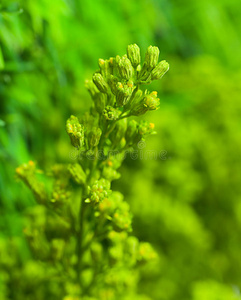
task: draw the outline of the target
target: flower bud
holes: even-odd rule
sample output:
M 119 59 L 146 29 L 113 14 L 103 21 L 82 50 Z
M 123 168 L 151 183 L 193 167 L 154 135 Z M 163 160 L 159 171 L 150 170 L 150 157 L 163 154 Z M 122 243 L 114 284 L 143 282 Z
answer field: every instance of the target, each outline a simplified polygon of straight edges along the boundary
M 129 262 L 132 264 L 130 265 L 135 265 L 138 257 L 139 251 L 139 241 L 136 237 L 132 236 L 129 236 L 126 241 L 125 245 L 125 249 L 129 256 Z
M 150 123 L 144 120 L 142 120 L 138 125 L 138 132 L 142 137 L 146 135 L 153 134 L 155 133 L 154 128 L 155 127 L 154 123 Z
M 126 105 L 129 100 L 132 93 L 132 88 L 130 86 L 126 85 L 122 85 L 122 83 L 120 82 L 118 82 L 117 87 L 116 101 L 118 106 L 121 106 L 119 107 Z
M 94 100 L 96 110 L 100 115 L 105 107 L 107 100 L 107 95 L 102 93 L 98 92 L 95 96 L 93 100 Z
M 112 74 L 113 74 L 113 63 L 110 62 L 110 60 L 107 60 L 99 59 L 99 65 L 101 73 L 104 78 L 106 78 Z
M 111 193 L 110 187 L 110 183 L 109 181 L 102 178 L 102 179 L 95 181 L 95 183 L 90 187 L 89 188 L 89 197 L 90 198 L 86 199 L 86 202 L 98 203 L 102 202 L 105 198 L 108 198 Z
M 146 80 L 148 84 L 151 76 L 151 72 L 156 66 L 158 62 L 159 52 L 159 51 L 158 47 L 149 46 L 145 55 L 145 59 L 144 62 L 143 67 L 142 67 L 138 77 L 140 81 L 145 82 Z
M 99 128 L 94 127 L 89 133 L 88 136 L 88 141 L 91 148 L 92 148 L 96 147 L 99 143 L 100 138 L 102 133 L 101 129 Z
M 157 80 L 161 78 L 169 69 L 169 64 L 164 60 L 160 62 L 159 62 L 157 66 L 152 70 L 151 75 L 151 79 L 153 80 Z
M 131 97 L 130 97 L 129 101 L 127 105 L 128 108 L 135 105 L 135 104 L 139 103 L 140 99 L 141 99 L 143 94 L 142 90 L 139 89 L 139 90 L 133 92 Z
M 115 246 L 113 246 L 109 248 L 109 252 L 110 264 L 113 265 L 117 264 L 118 262 L 123 261 L 123 255 L 124 257 L 123 249 L 117 245 Z
M 137 122 L 134 120 L 130 120 L 132 121 L 129 121 L 125 136 L 125 137 L 127 144 L 129 144 L 133 143 L 134 137 L 136 136 L 137 132 Z
M 122 119 L 118 121 L 117 122 L 114 129 L 111 134 L 110 137 L 114 145 L 119 145 L 120 142 L 125 135 L 125 134 L 127 127 L 127 119 Z
M 86 180 L 86 175 L 80 164 L 76 163 L 74 164 L 69 164 L 68 166 L 68 170 L 71 175 L 71 176 L 76 183 L 82 185 L 80 184 L 84 184 Z
M 140 48 L 135 44 L 131 44 L 133 45 L 128 45 L 127 50 L 127 55 L 129 59 L 130 60 L 133 67 L 135 68 L 139 65 L 141 60 L 140 53 Z
M 158 63 L 159 53 L 160 52 L 158 47 L 149 46 L 145 55 L 145 59 L 144 63 L 146 63 L 147 70 L 151 71 L 152 69 L 156 67 L 157 63 Z
M 160 100 L 157 97 L 157 92 L 153 91 L 155 92 L 153 92 L 149 94 L 145 93 L 144 97 L 139 101 L 136 105 L 134 104 L 131 110 L 131 114 L 135 116 L 138 116 L 146 113 L 147 111 L 152 110 L 157 110 L 159 107 Z
M 144 100 L 144 104 L 148 107 L 148 110 L 157 110 L 159 108 L 160 100 L 161 99 L 157 98 L 157 93 L 158 92 L 154 91 L 152 92 L 146 96 L 145 96 Z
M 125 54 L 123 57 L 117 56 L 116 59 L 116 64 L 119 74 L 122 79 L 128 80 L 132 77 L 133 73 L 133 68 L 130 61 Z
M 131 109 L 131 115 L 135 116 L 139 116 L 145 114 L 148 110 L 147 106 L 142 103 L 140 103 L 138 104 Z
M 105 93 L 109 92 L 108 91 L 108 85 L 101 74 L 99 73 L 95 73 L 92 78 L 93 81 L 96 86 L 100 92 Z
M 66 130 L 70 138 L 71 142 L 73 146 L 79 148 L 83 146 L 84 142 L 84 126 L 79 123 L 78 118 L 72 115 L 71 116 L 67 121 L 66 124 Z
M 113 215 L 112 220 L 115 230 L 120 231 L 124 230 L 129 231 L 133 230 L 132 229 L 131 225 L 132 221 L 132 217 L 129 211 L 129 204 L 126 202 L 120 202 L 116 211 Z
M 106 179 L 110 181 L 112 181 L 120 178 L 121 174 L 120 176 L 120 173 L 119 173 L 111 167 L 107 167 L 107 166 L 103 168 L 102 176 Z
M 157 259 L 157 254 L 149 243 L 145 242 L 141 242 L 139 245 L 139 256 L 138 260 L 143 261 L 141 262 L 146 262 L 155 259 Z
M 96 86 L 93 82 L 92 80 L 85 80 L 85 86 L 89 92 L 93 100 L 95 96 L 98 92 L 99 94 L 99 92 Z
M 115 76 L 111 75 L 110 76 L 108 82 L 108 83 L 113 94 L 116 95 L 117 91 L 117 86 L 118 80 Z
M 106 120 L 114 120 L 118 119 L 119 116 L 121 112 L 117 109 L 113 108 L 115 107 L 110 106 L 106 106 L 102 113 Z
M 124 137 L 122 137 L 122 139 L 120 141 L 119 148 L 122 149 L 126 146 L 126 141 Z
M 31 160 L 27 163 L 25 163 L 20 166 L 16 168 L 16 174 L 30 189 L 34 194 L 39 203 L 46 203 L 48 197 L 46 192 L 44 183 L 40 182 L 39 181 L 35 175 L 37 174 L 35 173 L 40 173 L 41 171 L 36 169 L 36 164 Z

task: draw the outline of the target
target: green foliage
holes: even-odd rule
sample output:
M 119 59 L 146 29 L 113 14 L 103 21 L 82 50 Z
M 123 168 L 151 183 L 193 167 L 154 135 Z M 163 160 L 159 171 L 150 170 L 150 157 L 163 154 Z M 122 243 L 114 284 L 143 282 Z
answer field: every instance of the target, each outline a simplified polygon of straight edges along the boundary
M 162 120 L 153 114 L 152 120 L 156 123 L 159 139 L 151 138 L 143 151 L 142 160 L 138 161 L 146 171 L 141 173 L 138 164 L 130 176 L 128 166 L 130 158 L 126 161 L 122 170 L 121 187 L 117 183 L 115 187 L 123 190 L 130 196 L 126 198 L 130 202 L 134 216 L 134 226 L 136 235 L 151 242 L 159 248 L 158 252 L 162 260 L 162 268 L 155 271 L 151 277 L 147 276 L 142 286 L 144 291 L 152 291 L 157 299 L 224 299 L 240 299 L 238 290 L 240 285 L 240 277 L 238 273 L 239 263 L 240 208 L 240 187 L 238 183 L 240 179 L 239 160 L 241 145 L 238 137 L 240 129 L 239 115 L 241 111 L 239 98 L 240 88 L 239 84 L 240 74 L 233 72 L 225 73 L 225 68 L 217 60 L 210 57 L 200 57 L 184 62 L 178 58 L 174 61 L 176 73 L 170 73 L 168 79 L 162 89 L 165 96 L 169 101 L 161 102 Z M 150 150 L 157 156 L 144 156 Z M 158 152 L 153 150 L 159 148 Z M 151 200 L 147 201 L 151 195 Z

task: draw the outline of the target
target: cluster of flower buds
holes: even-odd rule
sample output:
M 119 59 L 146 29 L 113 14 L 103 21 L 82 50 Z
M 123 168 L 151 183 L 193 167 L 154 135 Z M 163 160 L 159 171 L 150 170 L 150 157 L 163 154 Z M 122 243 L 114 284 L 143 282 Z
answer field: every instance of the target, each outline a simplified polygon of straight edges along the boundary
M 132 229 L 131 225 L 132 221 L 132 217 L 130 214 L 129 204 L 128 203 L 123 201 L 124 202 L 121 202 L 119 206 L 116 210 L 114 214 L 113 213 L 112 221 L 114 225 L 114 229 L 117 231 L 125 230 L 127 231 L 131 231 Z
M 149 83 L 153 80 L 158 80 L 167 72 L 169 68 L 169 64 L 164 60 L 158 63 L 159 54 L 160 52 L 158 48 L 158 47 L 149 46 L 146 53 L 144 63 L 142 68 L 140 71 L 138 79 L 143 82 L 148 83 Z
M 113 191 L 109 197 L 105 199 L 100 203 L 99 204 L 97 208 L 100 213 L 100 215 L 102 215 L 109 219 L 109 216 L 113 214 L 117 208 L 119 204 L 123 201 L 123 196 L 121 193 Z
M 153 248 L 150 244 L 146 242 L 141 242 L 139 246 L 139 255 L 138 260 L 144 262 L 146 262 L 150 260 L 157 259 L 157 254 Z
M 159 55 L 159 51 L 158 47 L 149 46 L 145 55 L 143 66 L 141 66 L 141 61 L 140 48 L 135 44 L 127 46 L 127 54 L 122 56 L 117 55 L 116 58 L 111 58 L 108 60 L 99 59 L 99 64 L 100 70 L 93 74 L 92 81 L 86 81 L 86 86 L 94 102 L 96 111 L 100 114 L 103 114 L 107 120 L 115 120 L 118 118 L 118 114 L 114 113 L 114 109 L 120 108 L 120 113 L 128 113 L 130 115 L 138 116 L 143 114 L 150 110 L 158 109 L 159 103 L 156 92 L 150 93 L 139 91 L 139 85 L 149 83 L 153 80 L 158 80 L 169 70 L 169 64 L 164 60 L 158 63 Z M 101 93 L 105 96 L 100 96 Z M 111 112 L 109 116 L 108 112 Z
M 88 193 L 89 197 L 84 201 L 87 203 L 92 203 L 96 204 L 101 202 L 106 198 L 108 198 L 111 193 L 110 187 L 110 183 L 109 181 L 102 178 L 102 179 L 95 181 L 95 183 L 91 186 L 88 187 Z
M 136 237 L 132 236 L 128 236 L 126 232 L 122 232 L 110 231 L 108 235 L 108 239 L 110 240 L 110 247 L 108 253 L 110 257 L 112 264 L 117 264 L 121 261 L 130 266 L 134 266 L 138 263 L 146 263 L 155 260 L 157 260 L 158 256 L 154 249 L 149 243 L 145 242 L 140 242 Z
M 102 176 L 106 179 L 112 181 L 117 179 L 121 176 L 120 175 L 117 171 L 118 168 L 120 167 L 124 157 L 124 153 L 116 153 L 116 155 L 113 155 L 109 157 L 103 162 L 101 166 L 102 170 Z
M 36 164 L 32 161 L 27 162 L 29 163 L 25 163 L 18 167 L 16 170 L 17 177 L 21 179 L 30 189 L 34 194 L 39 203 L 46 203 L 47 199 L 47 194 L 43 183 L 39 182 L 36 177 L 36 174 L 41 173 L 41 171 L 36 169 Z
M 38 205 L 26 211 L 24 223 L 24 234 L 27 239 L 32 250 L 35 256 L 41 259 L 52 258 L 56 255 L 56 252 L 53 252 L 54 249 L 49 245 L 48 241 L 48 237 L 55 237 L 62 240 L 67 240 L 70 233 L 70 228 L 69 224 L 56 214 L 52 214 L 48 212 L 47 208 L 41 205 Z
M 151 135 L 157 133 L 154 131 L 154 127 L 155 127 L 153 123 L 150 123 L 144 120 L 139 121 L 141 122 L 134 121 L 136 120 L 132 120 L 130 121 L 129 121 L 127 129 L 125 135 L 126 144 L 129 146 L 134 146 L 138 144 L 141 140 L 145 139 L 146 136 Z
M 52 193 L 51 202 L 57 205 L 66 204 L 66 201 L 68 201 L 71 195 L 71 194 L 66 185 L 61 179 L 57 180 L 56 180 L 53 186 L 53 190 Z
M 123 148 L 125 145 L 125 139 L 124 141 L 125 134 L 127 127 L 127 119 L 121 119 L 116 123 L 114 128 L 111 134 L 110 135 L 110 139 L 112 143 L 113 147 L 111 148 L 116 148 L 118 145 L 118 148 Z
M 102 113 L 106 120 L 117 120 L 119 116 L 121 113 L 121 111 L 113 107 L 108 105 L 109 106 L 107 106 L 103 109 Z
M 74 147 L 81 148 L 84 143 L 84 130 L 83 125 L 80 124 L 78 118 L 72 115 L 71 116 L 67 121 L 66 124 L 66 130 L 70 138 L 71 142 Z
M 135 101 L 132 106 L 131 113 L 132 115 L 137 116 L 145 114 L 147 111 L 156 110 L 159 108 L 160 101 L 158 97 L 157 99 L 157 92 L 154 91 L 150 93 L 146 90 L 143 94 L 139 94 L 139 99 L 135 99 Z
M 132 222 L 132 215 L 131 217 L 129 206 L 127 202 L 123 201 L 123 196 L 122 194 L 117 192 L 113 192 L 109 197 L 104 199 L 97 207 L 98 211 L 97 217 L 98 216 L 100 216 L 105 218 L 111 221 L 113 228 L 117 231 L 127 231 L 127 232 L 132 230 L 131 224 Z
M 159 79 L 169 70 L 169 64 L 165 61 L 158 62 L 160 50 L 154 46 L 149 46 L 146 52 L 143 64 L 141 64 L 141 59 L 140 48 L 135 44 L 127 46 L 127 55 L 119 56 L 105 60 L 99 58 L 99 69 L 93 75 L 91 80 L 86 80 L 85 85 L 91 96 L 93 101 L 93 105 L 90 111 L 80 121 L 76 116 L 71 116 L 67 121 L 66 126 L 66 130 L 74 147 L 81 148 L 82 154 L 85 153 L 85 157 L 96 157 L 98 151 L 118 150 L 123 151 L 129 147 L 135 145 L 148 134 L 154 133 L 151 128 L 142 129 L 150 125 L 141 125 L 132 119 L 127 121 L 127 117 L 132 117 L 140 116 L 149 111 L 155 110 L 159 108 L 160 102 L 156 92 L 142 91 L 139 85 L 149 83 L 153 80 Z M 109 167 L 103 169 L 102 177 L 112 180 L 118 178 L 119 176 L 115 169 Z

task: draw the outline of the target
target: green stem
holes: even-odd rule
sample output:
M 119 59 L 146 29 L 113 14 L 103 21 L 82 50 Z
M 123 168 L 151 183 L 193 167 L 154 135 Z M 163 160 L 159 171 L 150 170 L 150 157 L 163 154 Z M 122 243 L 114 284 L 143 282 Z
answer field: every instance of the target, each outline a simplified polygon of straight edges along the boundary
M 104 138 L 108 138 L 109 135 L 113 130 L 117 121 L 118 120 L 114 120 L 110 126 L 107 132 L 105 133 Z
M 77 266 L 77 277 L 80 284 L 81 286 L 81 281 L 80 279 L 82 263 L 83 249 L 82 245 L 83 243 L 84 224 L 84 214 L 86 206 L 85 199 L 84 195 L 83 195 L 81 200 L 81 204 L 79 212 L 79 227 L 77 231 L 77 259 L 78 257 Z
M 119 118 L 117 121 L 131 116 L 131 113 L 126 114 L 128 115 L 124 115 L 120 117 Z
M 78 259 L 77 264 L 77 277 L 80 284 L 81 286 L 80 274 L 81 276 L 82 262 L 82 258 L 86 249 L 83 245 L 84 235 L 84 224 L 85 212 L 87 205 L 85 202 L 85 200 L 87 197 L 88 192 L 87 188 L 90 183 L 91 183 L 92 179 L 98 160 L 97 153 L 98 155 L 98 149 L 96 146 L 95 151 L 95 157 L 90 167 L 90 172 L 85 186 L 83 194 L 81 198 L 81 201 L 79 213 L 79 218 L 78 223 L 79 221 L 79 226 L 77 232 L 77 255 Z

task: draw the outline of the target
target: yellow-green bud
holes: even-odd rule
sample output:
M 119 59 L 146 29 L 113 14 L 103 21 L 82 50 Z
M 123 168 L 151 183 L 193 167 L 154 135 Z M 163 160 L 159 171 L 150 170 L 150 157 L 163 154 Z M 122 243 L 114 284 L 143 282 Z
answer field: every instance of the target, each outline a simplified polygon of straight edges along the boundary
M 87 204 L 89 202 L 96 203 L 94 204 L 102 202 L 104 199 L 108 198 L 111 193 L 110 187 L 110 183 L 109 181 L 102 178 L 102 179 L 95 181 L 95 183 L 90 187 L 88 187 L 89 191 L 89 197 L 90 198 L 86 199 Z
M 135 104 L 139 102 L 142 97 L 143 93 L 142 90 L 139 89 L 139 90 L 133 92 L 133 93 L 127 105 L 128 108 L 134 106 Z
M 151 77 L 151 72 L 156 66 L 158 62 L 159 52 L 159 51 L 158 47 L 149 46 L 145 55 L 145 59 L 144 62 L 143 67 L 142 67 L 138 77 L 141 82 L 143 82 L 147 81 L 148 84 Z
M 119 74 L 122 79 L 128 80 L 132 77 L 133 73 L 133 69 L 132 65 L 130 61 L 125 54 L 123 57 L 117 56 L 116 59 L 116 63 Z
M 108 83 L 113 94 L 116 95 L 117 91 L 117 86 L 118 80 L 115 76 L 111 75 L 110 76 L 108 82 Z
M 105 107 L 107 100 L 107 95 L 99 92 L 95 95 L 94 100 L 96 110 L 99 114 L 102 113 L 102 112 Z
M 157 99 L 157 92 L 153 91 L 155 92 L 153 92 L 149 94 L 145 93 L 144 97 L 136 104 L 133 104 L 133 106 L 131 110 L 131 114 L 135 116 L 138 116 L 144 114 L 148 111 L 151 110 L 155 110 L 159 108 L 159 105 L 160 101 L 158 97 Z
M 85 80 L 85 86 L 89 92 L 92 98 L 93 99 L 98 92 L 99 94 L 99 91 L 96 86 L 93 82 L 92 80 Z
M 86 175 L 81 166 L 79 165 L 81 164 L 76 163 L 74 164 L 69 164 L 68 167 L 69 173 L 70 171 L 71 176 L 76 183 L 79 184 L 84 184 L 86 180 Z
M 126 241 L 125 249 L 129 255 L 129 260 L 131 264 L 131 265 L 135 265 L 138 257 L 139 251 L 139 242 L 137 238 L 133 236 L 129 236 Z
M 148 110 L 157 110 L 159 108 L 160 100 L 161 99 L 157 98 L 157 93 L 158 92 L 154 91 L 144 97 L 144 103 L 148 108 Z
M 120 141 L 119 148 L 121 149 L 125 147 L 126 145 L 126 139 L 123 137 Z
M 112 181 L 120 178 L 120 173 L 119 173 L 111 167 L 107 166 L 106 165 L 103 169 L 102 176 L 106 179 L 110 181 Z
M 157 66 L 152 70 L 151 75 L 151 79 L 153 80 L 157 80 L 161 78 L 169 69 L 169 64 L 164 60 L 160 62 L 159 62 Z
M 129 204 L 126 202 L 120 202 L 116 211 L 113 215 L 112 220 L 115 230 L 120 231 L 124 230 L 127 231 L 131 231 L 132 227 L 131 226 L 132 221 L 132 217 L 129 211 Z
M 117 87 L 116 101 L 118 106 L 121 106 L 119 107 L 126 105 L 129 100 L 132 93 L 133 88 L 131 86 L 125 85 L 124 85 L 120 82 L 118 82 Z
M 110 106 L 106 106 L 102 113 L 106 120 L 114 120 L 118 119 L 119 116 L 121 112 L 117 109 L 113 108 L 115 107 Z
M 155 133 L 154 128 L 155 127 L 154 123 L 150 123 L 144 120 L 142 120 L 138 125 L 138 132 L 143 138 L 146 135 L 153 134 Z
M 140 53 L 140 48 L 135 44 L 131 44 L 133 45 L 128 45 L 127 50 L 127 55 L 129 59 L 130 60 L 133 67 L 135 68 L 139 65 L 141 60 Z
M 111 61 L 109 60 L 107 60 L 99 59 L 99 65 L 102 76 L 105 78 L 111 75 L 112 73 L 113 75 L 113 64 L 109 62 Z
M 157 63 L 158 63 L 159 53 L 160 52 L 158 47 L 153 46 L 149 46 L 145 55 L 145 59 L 144 63 L 146 63 L 146 66 L 149 71 L 156 67 Z
M 92 78 L 93 81 L 96 86 L 100 92 L 105 93 L 109 92 L 108 91 L 108 85 L 101 74 L 99 73 L 95 73 Z
M 147 106 L 142 103 L 140 103 L 138 104 L 132 108 L 131 113 L 131 115 L 135 116 L 139 116 L 145 114 L 148 110 Z
M 110 136 L 110 137 L 112 141 L 115 145 L 118 145 L 123 137 L 125 137 L 125 133 L 127 128 L 127 119 L 122 119 L 118 121 L 117 122 L 113 131 Z
M 67 121 L 66 124 L 66 130 L 70 138 L 71 142 L 73 146 L 78 148 L 83 146 L 84 142 L 84 126 L 79 123 L 78 118 L 72 115 L 71 116 Z
M 146 262 L 155 259 L 157 259 L 157 254 L 149 243 L 143 242 L 142 241 L 139 245 L 139 255 L 138 260 L 143 261 L 141 262 Z
M 129 121 L 125 136 L 125 137 L 127 144 L 129 144 L 133 142 L 134 138 L 137 133 L 137 122 L 134 120 L 130 120 L 132 121 Z
M 19 178 L 30 188 L 39 202 L 40 203 L 45 203 L 48 198 L 47 195 L 44 184 L 41 181 L 40 183 L 34 175 L 38 172 L 36 168 L 36 164 L 31 160 L 27 163 L 25 163 L 20 166 L 16 168 L 16 173 Z
M 99 143 L 100 138 L 102 133 L 101 129 L 99 128 L 94 127 L 89 133 L 88 137 L 88 141 L 91 148 L 92 148 L 96 147 Z

